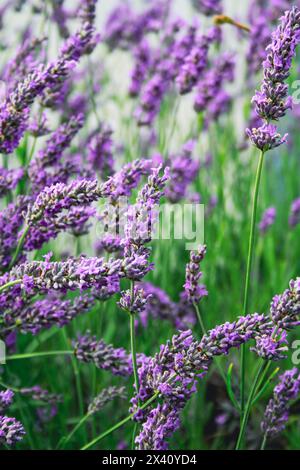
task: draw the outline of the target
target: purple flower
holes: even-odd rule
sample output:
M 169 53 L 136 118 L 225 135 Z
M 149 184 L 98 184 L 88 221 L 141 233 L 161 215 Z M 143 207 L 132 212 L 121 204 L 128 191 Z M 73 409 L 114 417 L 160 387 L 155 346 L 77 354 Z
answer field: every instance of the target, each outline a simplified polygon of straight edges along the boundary
M 207 65 L 209 45 L 210 42 L 208 37 L 205 35 L 199 37 L 195 39 L 195 44 L 185 59 L 182 66 L 180 68 L 179 73 L 176 79 L 180 94 L 185 94 L 190 92 L 196 84 L 200 78 L 202 73 Z
M 64 151 L 69 147 L 72 140 L 82 127 L 84 122 L 83 114 L 73 117 L 66 124 L 62 124 L 50 137 L 47 141 L 44 149 L 39 152 L 34 160 L 31 162 L 29 170 L 29 175 L 35 191 L 43 186 L 40 184 L 43 183 L 44 175 L 40 179 L 40 174 L 43 169 L 57 165 L 61 159 Z
M 261 426 L 263 431 L 267 437 L 274 437 L 284 430 L 289 416 L 289 412 L 290 402 L 298 397 L 300 390 L 300 376 L 299 371 L 296 367 L 283 373 L 279 378 L 279 382 L 274 389 L 273 396 L 269 402 L 265 411 L 264 418 Z
M 288 350 L 287 343 L 288 343 L 287 339 L 287 335 L 286 331 L 282 331 L 272 335 L 267 334 L 259 336 L 257 336 L 256 340 L 256 346 L 249 349 L 254 352 L 259 356 L 267 360 L 278 361 L 286 358 L 285 352 Z
M 25 333 L 29 332 L 34 335 L 38 334 L 42 330 L 51 328 L 53 326 L 62 327 L 69 323 L 76 317 L 89 311 L 94 306 L 94 298 L 90 295 L 83 295 L 75 298 L 74 301 L 66 299 L 66 301 L 57 295 L 51 294 L 45 298 L 22 306 L 15 305 L 13 309 L 6 308 L 4 322 L 5 327 L 17 327 L 21 332 Z
M 215 15 L 222 13 L 222 9 L 221 0 L 192 0 L 192 2 L 195 8 L 196 9 L 200 12 L 208 16 Z
M 12 446 L 22 439 L 25 434 L 25 431 L 22 424 L 14 418 L 5 416 L 0 416 L 0 444 Z
M 118 302 L 118 306 L 122 309 L 132 314 L 139 314 L 143 312 L 148 301 L 151 295 L 145 295 L 144 289 L 134 286 L 133 293 L 129 290 L 122 292 L 120 301 Z
M 109 289 L 111 283 L 115 285 L 116 276 L 120 277 L 124 275 L 121 269 L 121 260 L 111 260 L 107 262 L 100 258 L 87 258 L 83 257 L 76 259 L 70 258 L 66 261 L 50 262 L 47 254 L 45 261 L 34 261 L 17 265 L 7 274 L 0 277 L 0 286 L 12 280 L 21 280 L 20 285 L 24 290 L 24 294 L 32 295 L 35 292 L 45 292 L 52 290 L 65 292 L 68 290 L 99 288 L 105 287 Z M 5 295 L 7 301 L 14 288 L 3 294 L 3 303 Z
M 262 216 L 262 218 L 259 224 L 259 228 L 261 233 L 265 234 L 268 230 L 274 223 L 276 218 L 276 209 L 273 207 L 269 207 L 271 208 L 266 209 Z
M 114 173 L 114 160 L 112 151 L 113 143 L 111 136 L 112 136 L 112 130 L 108 127 L 101 126 L 99 130 L 91 139 L 89 143 L 88 154 L 87 158 L 93 169 L 98 172 L 103 180 L 105 180 Z
M 131 74 L 131 81 L 129 90 L 129 94 L 131 97 L 135 97 L 139 95 L 143 84 L 147 76 L 152 63 L 151 50 L 148 41 L 144 38 L 141 43 L 137 47 L 134 54 L 135 58 L 135 64 Z
M 137 436 L 135 441 L 137 450 L 164 450 L 168 449 L 167 438 L 171 437 L 180 426 L 180 422 L 178 410 L 174 409 L 167 402 L 162 404 L 159 404 L 153 409 L 149 413 L 146 420 L 143 424 L 140 434 Z
M 20 168 L 18 169 L 14 169 L 8 170 L 4 168 L 0 168 L 0 197 L 1 197 L 9 191 L 15 188 L 20 180 L 23 176 L 24 174 L 24 170 Z
M 198 303 L 204 296 L 208 295 L 207 288 L 203 285 L 199 285 L 199 281 L 202 276 L 202 272 L 200 270 L 200 265 L 204 258 L 206 253 L 206 246 L 200 246 L 197 252 L 191 251 L 190 256 L 190 261 L 186 267 L 186 278 L 184 288 L 186 295 L 188 301 L 192 303 Z
M 291 206 L 289 219 L 289 223 L 290 227 L 294 227 L 300 223 L 300 198 L 296 198 L 298 199 L 294 200 Z
M 282 295 L 275 295 L 271 303 L 270 312 L 274 324 L 283 329 L 288 330 L 292 329 L 300 325 L 300 278 L 295 279 L 290 281 L 289 289 L 285 290 Z
M 259 128 L 246 129 L 246 133 L 254 145 L 259 149 L 265 152 L 269 150 L 273 149 L 281 145 L 286 142 L 288 134 L 286 134 L 282 137 L 279 132 L 278 134 L 277 127 L 274 125 L 265 123 Z
M 289 77 L 292 60 L 296 52 L 296 48 L 300 41 L 300 11 L 296 6 L 284 14 L 278 27 L 272 35 L 272 40 L 267 49 L 267 57 L 263 64 L 264 70 L 264 79 L 260 91 L 257 91 L 252 100 L 255 105 L 256 112 L 265 122 L 263 126 L 258 129 L 254 129 L 246 131 L 252 142 L 261 150 L 265 152 L 280 145 L 286 141 L 286 136 L 282 137 L 277 132 L 276 127 L 268 123 L 273 120 L 278 120 L 286 114 L 286 111 L 292 107 L 292 98 L 288 96 L 288 86 L 284 81 Z
M 9 390 L 1 391 L 0 392 L 0 413 L 1 413 L 12 404 L 14 393 L 13 391 L 8 389 Z
M 110 387 L 103 389 L 93 400 L 89 405 L 88 408 L 88 414 L 90 415 L 94 414 L 105 407 L 105 406 L 116 398 L 125 399 L 127 398 L 126 390 L 125 387 L 121 387 L 111 386 Z
M 74 352 L 75 356 L 79 361 L 88 363 L 91 362 L 99 369 L 109 370 L 114 375 L 126 377 L 132 375 L 132 362 L 131 355 L 126 352 L 123 348 L 115 348 L 111 345 L 107 345 L 103 340 L 97 341 L 96 337 L 87 332 L 85 336 L 80 336 L 74 344 Z M 138 354 L 137 359 L 138 365 L 141 365 L 145 357 L 143 354 Z
M 168 184 L 165 190 L 165 195 L 167 199 L 174 203 L 178 202 L 186 196 L 188 187 L 196 178 L 198 174 L 200 166 L 200 162 L 194 160 L 192 156 L 193 152 L 194 145 L 194 141 L 188 141 L 185 145 L 179 155 L 171 158 L 168 162 L 170 169 L 170 179 Z

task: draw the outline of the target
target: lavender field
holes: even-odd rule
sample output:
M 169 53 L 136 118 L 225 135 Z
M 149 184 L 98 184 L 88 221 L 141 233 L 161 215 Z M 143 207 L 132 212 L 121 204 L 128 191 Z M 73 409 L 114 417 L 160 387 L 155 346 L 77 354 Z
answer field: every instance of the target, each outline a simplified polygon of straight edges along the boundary
M 0 346 L 0 449 L 4 451 L 40 450 L 151 451 L 300 449 L 300 152 L 300 46 L 300 0 L 117 0 L 0 0 Z

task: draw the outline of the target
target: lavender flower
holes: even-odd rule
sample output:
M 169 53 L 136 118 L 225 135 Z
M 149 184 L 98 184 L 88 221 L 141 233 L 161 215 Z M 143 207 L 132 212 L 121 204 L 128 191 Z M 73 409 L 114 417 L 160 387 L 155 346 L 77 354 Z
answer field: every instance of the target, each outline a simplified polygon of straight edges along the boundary
M 20 180 L 23 176 L 24 172 L 22 168 L 8 170 L 4 168 L 0 168 L 0 197 L 1 197 L 9 191 L 15 188 Z
M 52 186 L 45 188 L 37 197 L 33 205 L 29 207 L 26 219 L 28 225 L 34 225 L 42 219 L 52 218 L 57 214 L 65 210 L 75 206 L 83 206 L 91 203 L 101 197 L 101 193 L 96 180 L 91 181 L 89 180 L 82 179 L 73 181 L 69 184 L 58 183 Z
M 287 138 L 287 133 L 282 137 L 278 132 L 276 126 L 271 124 L 265 124 L 258 128 L 246 129 L 246 133 L 254 145 L 260 150 L 265 152 L 280 146 L 281 145 L 286 142 Z
M 279 378 L 279 382 L 274 389 L 273 396 L 269 402 L 265 411 L 264 418 L 261 426 L 263 431 L 267 437 L 274 437 L 284 430 L 289 416 L 289 412 L 290 402 L 296 398 L 297 398 L 300 391 L 300 376 L 299 371 L 296 367 L 283 373 Z
M 22 225 L 24 221 L 24 211 L 26 211 L 29 203 L 31 199 L 25 196 L 20 196 L 16 198 L 14 203 L 10 203 L 7 207 L 0 212 L 0 262 L 2 269 L 8 267 L 12 257 L 12 253 L 13 253 L 16 247 L 18 239 L 18 232 Z
M 34 261 L 18 265 L 11 270 L 8 275 L 5 275 L 0 278 L 0 285 L 2 285 L 10 280 L 20 280 L 25 292 L 31 293 L 37 291 L 48 291 L 52 289 L 63 291 L 80 289 L 83 290 L 95 287 L 109 287 L 111 281 L 114 284 L 116 276 L 121 276 L 121 261 L 115 260 L 106 262 L 100 258 L 87 258 L 83 257 L 76 259 L 70 258 L 66 261 L 53 262 L 49 261 L 49 254 L 44 261 Z
M 141 282 L 140 285 L 148 298 L 148 300 L 143 311 L 139 315 L 138 320 L 145 329 L 147 327 L 149 318 L 161 321 L 161 320 L 168 321 L 175 326 L 176 329 L 184 330 L 195 324 L 195 313 L 193 308 L 186 300 L 183 295 L 178 303 L 172 301 L 165 291 L 156 286 L 155 286 L 148 282 Z
M 92 307 L 94 303 L 93 297 L 89 295 L 80 296 L 75 298 L 73 302 L 70 300 L 64 300 L 56 295 L 52 294 L 42 300 L 38 300 L 32 304 L 27 305 L 22 308 L 17 308 L 11 311 L 6 310 L 4 320 L 5 326 L 10 328 L 14 326 L 24 333 L 29 332 L 34 335 L 45 329 L 48 329 L 54 326 L 62 327 L 69 323 L 76 317 L 89 311 Z
M 135 440 L 137 450 L 168 450 L 167 438 L 171 437 L 180 425 L 178 410 L 172 409 L 168 403 L 164 403 L 162 404 L 158 404 L 157 407 L 151 410 L 145 422 L 142 426 L 142 430 Z
M 15 444 L 21 440 L 25 434 L 25 431 L 22 424 L 14 418 L 5 416 L 0 416 L 0 444 L 8 445 L 11 446 Z
M 229 103 L 230 99 L 229 95 L 223 90 L 223 86 L 226 81 L 231 82 L 234 77 L 234 72 L 235 62 L 231 54 L 222 54 L 215 62 L 210 69 L 206 71 L 203 77 L 199 82 L 197 86 L 197 90 L 194 105 L 195 112 L 206 112 L 207 116 L 206 123 L 207 126 L 208 121 L 216 119 L 225 111 L 228 103 Z
M 285 82 L 289 75 L 293 57 L 295 56 L 296 47 L 300 41 L 300 12 L 297 7 L 293 7 L 290 11 L 287 11 L 281 19 L 281 23 L 273 34 L 271 43 L 267 48 L 267 59 L 263 62 L 264 70 L 264 77 L 260 92 L 258 90 L 252 100 L 258 115 L 265 120 L 265 124 L 260 128 L 251 130 L 247 129 L 247 133 L 251 140 L 258 148 L 264 152 L 280 145 L 287 139 L 285 135 L 282 139 L 276 128 L 268 123 L 272 120 L 278 120 L 284 116 L 287 110 L 291 108 L 292 104 L 292 98 L 288 96 L 288 86 Z
M 0 413 L 1 413 L 12 404 L 14 393 L 13 391 L 8 389 L 9 390 L 1 391 L 0 392 Z
M 132 399 L 133 410 L 135 411 L 138 397 L 142 403 L 150 398 L 157 390 L 163 398 L 165 406 L 163 416 L 159 415 L 162 423 L 166 423 L 166 430 L 171 429 L 167 434 L 169 438 L 172 429 L 176 430 L 179 413 L 196 390 L 196 381 L 206 373 L 214 357 L 228 354 L 230 349 L 239 347 L 250 339 L 270 333 L 272 326 L 269 318 L 258 314 L 238 318 L 236 322 L 221 325 L 212 330 L 199 341 L 195 341 L 190 330 L 185 331 L 174 337 L 160 348 L 160 352 L 143 363 L 138 369 L 140 387 L 138 395 Z M 152 413 L 148 410 L 144 411 L 139 410 L 135 416 L 136 420 L 143 422 L 141 433 L 135 440 L 140 447 L 148 446 L 148 438 L 152 446 L 156 442 L 161 445 L 161 441 L 156 439 L 156 433 L 165 430 L 164 426 L 160 428 L 156 421 L 153 422 L 153 435 L 148 427 L 156 413 L 163 410 L 158 409 Z M 173 428 L 168 426 L 168 413 L 172 413 L 170 422 L 177 423 Z M 152 450 L 157 450 L 154 446 Z
M 105 406 L 116 398 L 125 399 L 127 398 L 125 387 L 121 387 L 111 386 L 101 391 L 88 406 L 88 414 L 92 415 L 104 408 Z
M 192 0 L 194 7 L 200 12 L 208 16 L 220 14 L 222 10 L 221 0 Z
M 256 337 L 256 346 L 249 349 L 254 352 L 259 356 L 267 360 L 278 361 L 286 358 L 285 352 L 288 350 L 287 343 L 288 343 L 287 339 L 287 335 L 286 331 L 282 331 L 272 335 L 267 334 Z
M 25 387 L 20 389 L 20 393 L 25 396 L 30 396 L 31 400 L 42 402 L 46 404 L 55 405 L 63 401 L 63 396 L 55 393 L 50 393 L 49 391 L 42 388 L 38 385 L 31 387 Z
M 259 224 L 259 228 L 261 233 L 265 234 L 272 225 L 274 224 L 276 216 L 276 209 L 273 207 L 269 207 L 271 208 L 266 209 L 262 216 L 262 218 Z
M 294 200 L 291 206 L 289 219 L 289 223 L 290 227 L 294 227 L 300 223 L 300 198 L 296 198 L 298 199 Z
M 147 76 L 152 63 L 151 56 L 151 52 L 149 44 L 147 40 L 143 39 L 141 43 L 137 47 L 134 54 L 135 58 L 135 64 L 133 70 L 131 74 L 131 81 L 129 90 L 129 94 L 132 98 L 138 96 L 142 88 L 142 86 Z
M 39 175 L 42 169 L 51 166 L 56 165 L 60 160 L 65 149 L 68 148 L 72 140 L 81 128 L 84 122 L 83 115 L 78 115 L 70 119 L 68 123 L 61 125 L 51 136 L 47 141 L 44 149 L 40 151 L 35 159 L 31 162 L 29 172 L 30 177 L 34 185 L 34 189 L 40 187 Z
M 200 78 L 202 73 L 207 65 L 208 54 L 209 44 L 209 39 L 205 34 L 195 40 L 195 44 L 188 55 L 185 59 L 183 64 L 176 79 L 180 94 L 185 94 L 190 92 L 193 88 Z
M 132 360 L 130 355 L 122 348 L 115 348 L 111 345 L 107 345 L 103 340 L 97 341 L 96 337 L 87 332 L 87 334 L 78 338 L 77 342 L 74 343 L 74 352 L 75 356 L 79 361 L 88 363 L 91 362 L 98 368 L 111 371 L 110 372 L 114 375 L 126 377 L 132 375 Z M 138 354 L 137 359 L 139 366 L 144 360 L 144 355 Z
M 290 281 L 289 289 L 285 290 L 283 294 L 274 296 L 274 297 L 271 303 L 270 312 L 274 324 L 281 328 L 285 330 L 289 330 L 294 328 L 300 325 L 300 321 L 299 317 L 300 313 L 300 278 L 295 279 Z
M 121 294 L 121 298 L 118 304 L 120 308 L 132 314 L 139 314 L 144 311 L 146 305 L 148 301 L 151 296 L 150 295 L 146 296 L 144 290 L 135 286 L 132 293 L 130 290 L 124 291 Z
M 251 17 L 250 26 L 250 38 L 249 47 L 247 53 L 247 61 L 250 77 L 254 75 L 260 71 L 261 67 L 266 55 L 266 49 L 270 41 L 271 36 L 271 32 L 269 22 L 266 14 L 260 13 Z
M 190 261 L 186 267 L 186 280 L 184 286 L 185 292 L 188 300 L 192 303 L 198 303 L 204 296 L 208 295 L 207 288 L 203 285 L 199 285 L 199 281 L 202 276 L 202 272 L 200 270 L 200 264 L 203 260 L 205 256 L 206 252 L 206 246 L 200 246 L 197 252 L 190 252 Z
M 184 146 L 181 153 L 178 156 L 172 157 L 168 163 L 170 167 L 170 180 L 165 190 L 165 195 L 171 202 L 175 203 L 183 199 L 186 195 L 188 186 L 195 180 L 198 174 L 200 166 L 200 162 L 194 160 L 192 156 L 194 145 L 194 141 L 188 141 Z
M 52 94 L 59 93 L 62 85 L 68 76 L 70 71 L 79 60 L 85 48 L 90 41 L 93 33 L 91 26 L 88 23 L 83 25 L 81 29 L 65 43 L 61 51 L 59 58 L 54 62 L 47 65 L 38 67 L 17 84 L 16 88 L 0 105 L 0 152 L 5 153 L 11 153 L 18 145 L 28 125 L 29 109 L 37 97 L 43 94 L 44 104 L 48 104 L 54 100 Z
M 103 180 L 105 180 L 114 173 L 114 160 L 112 150 L 113 142 L 111 137 L 112 135 L 112 130 L 108 127 L 101 126 L 98 133 L 92 137 L 89 143 L 89 147 L 88 160 L 94 170 L 98 172 Z

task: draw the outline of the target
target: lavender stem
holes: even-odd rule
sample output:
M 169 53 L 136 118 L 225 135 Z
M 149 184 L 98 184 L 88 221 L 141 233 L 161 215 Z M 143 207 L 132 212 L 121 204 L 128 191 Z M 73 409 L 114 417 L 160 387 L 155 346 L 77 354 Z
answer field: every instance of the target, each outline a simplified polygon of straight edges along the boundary
M 259 189 L 260 184 L 263 165 L 265 151 L 261 151 L 256 173 L 252 210 L 250 230 L 248 249 L 247 267 L 246 274 L 245 287 L 244 294 L 243 315 L 247 315 L 249 300 L 249 292 L 251 272 L 254 247 L 255 230 L 256 220 Z M 242 423 L 245 407 L 245 358 L 246 347 L 244 343 L 241 347 L 241 354 L 240 377 L 240 388 L 241 410 L 241 423 Z

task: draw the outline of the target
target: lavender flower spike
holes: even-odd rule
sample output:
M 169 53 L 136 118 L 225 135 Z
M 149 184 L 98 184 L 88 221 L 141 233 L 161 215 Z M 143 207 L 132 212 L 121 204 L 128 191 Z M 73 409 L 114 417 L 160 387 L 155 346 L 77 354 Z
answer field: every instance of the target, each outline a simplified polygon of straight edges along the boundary
M 9 390 L 1 391 L 0 394 L 0 413 L 1 413 L 12 404 L 14 393 L 13 391 L 8 389 Z
M 261 426 L 266 437 L 274 437 L 284 430 L 289 416 L 289 410 L 290 402 L 296 398 L 300 392 L 300 374 L 298 368 L 294 368 L 287 371 L 282 374 L 277 385 L 274 389 L 273 396 L 269 402 L 265 411 L 264 418 Z
M 0 444 L 8 445 L 11 446 L 15 444 L 22 439 L 23 435 L 25 435 L 25 431 L 22 424 L 14 418 L 5 416 L 0 416 Z
M 125 387 L 121 387 L 111 386 L 101 391 L 88 406 L 88 414 L 92 415 L 93 414 L 94 414 L 100 410 L 104 407 L 110 402 L 116 398 L 126 399 L 127 397 L 126 391 Z
M 300 223 L 300 198 L 297 198 L 297 199 L 293 201 L 290 212 L 289 221 L 289 223 L 290 227 L 294 227 Z
M 264 76 L 262 85 L 260 91 L 257 91 L 252 101 L 255 105 L 257 115 L 264 120 L 264 124 L 258 129 L 247 129 L 247 133 L 254 145 L 259 149 L 265 152 L 280 145 L 286 141 L 286 136 L 282 137 L 278 133 L 276 127 L 269 123 L 274 120 L 277 121 L 285 115 L 287 110 L 292 107 L 292 99 L 288 94 L 288 86 L 285 82 L 289 75 L 293 57 L 295 56 L 296 48 L 300 41 L 300 12 L 299 8 L 295 6 L 289 11 L 287 11 L 281 19 L 278 27 L 273 34 L 271 43 L 267 48 L 267 57 L 263 64 L 264 70 Z
M 202 276 L 202 272 L 200 270 L 200 264 L 203 260 L 205 256 L 206 252 L 206 246 L 200 246 L 197 252 L 190 252 L 190 261 L 186 267 L 186 280 L 184 286 L 186 296 L 188 300 L 192 303 L 198 303 L 204 296 L 208 295 L 207 288 L 203 285 L 199 285 L 199 280 Z
M 270 207 L 263 213 L 262 218 L 259 224 L 259 229 L 262 234 L 265 234 L 272 225 L 274 224 L 276 216 L 276 210 L 274 207 Z

